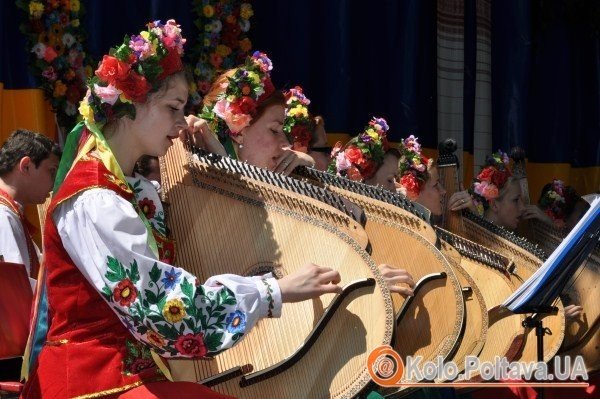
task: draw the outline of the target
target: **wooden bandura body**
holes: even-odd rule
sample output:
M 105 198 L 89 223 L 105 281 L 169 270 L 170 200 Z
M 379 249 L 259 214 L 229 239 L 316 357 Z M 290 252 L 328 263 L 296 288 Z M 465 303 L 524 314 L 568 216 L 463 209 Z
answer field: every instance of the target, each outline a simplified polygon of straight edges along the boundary
M 195 160 L 178 141 L 161 161 L 164 191 L 169 204 L 169 224 L 177 245 L 177 263 L 202 279 L 218 274 L 229 273 L 252 275 L 272 271 L 277 275 L 285 275 L 310 262 L 338 270 L 342 278 L 341 286 L 367 279 L 377 284 L 356 289 L 338 303 L 339 307 L 325 325 L 317 325 L 335 297 L 332 293 L 318 299 L 285 305 L 281 319 L 262 319 L 239 344 L 213 357 L 199 360 L 173 360 L 169 362 L 174 379 L 207 383 L 217 391 L 241 398 L 274 397 L 353 397 L 370 381 L 365 362 L 370 351 L 380 345 L 389 344 L 392 338 L 393 312 L 391 300 L 374 262 L 355 240 L 328 220 L 338 220 L 343 214 L 320 202 Z M 305 354 L 289 363 L 284 362 L 304 346 L 314 329 L 320 333 Z M 233 369 L 246 374 L 241 378 L 220 378 L 220 374 Z M 282 363 L 291 367 L 278 374 L 269 369 Z M 238 368 L 251 364 L 252 373 Z M 269 370 L 266 375 L 253 374 Z
M 372 258 L 379 264 L 383 263 L 406 269 L 416 282 L 431 274 L 446 273 L 446 278 L 429 282 L 417 293 L 410 306 L 396 326 L 395 341 L 395 349 L 404 359 L 406 355 L 423 356 L 423 361 L 433 360 L 439 356 L 446 359 L 450 357 L 458 350 L 464 330 L 464 300 L 460 284 L 451 266 L 435 245 L 436 233 L 428 222 L 428 212 L 421 212 L 408 201 L 403 202 L 394 194 L 378 188 L 340 178 L 311 169 L 300 169 L 298 177 L 307 179 L 351 200 L 364 210 L 366 217 L 365 229 L 368 234 Z M 392 294 L 395 312 L 399 313 L 404 305 L 404 298 L 398 294 Z
M 542 264 L 545 254 L 538 248 L 525 239 L 494 225 L 482 218 L 467 211 L 459 213 L 446 210 L 444 220 L 448 230 L 480 245 L 508 259 L 512 265 L 507 269 L 516 285 L 515 288 L 532 275 Z M 544 347 L 544 360 L 548 361 L 557 353 L 563 340 L 565 328 L 564 307 L 559 300 L 556 305 L 559 309 L 558 314 L 544 317 L 544 325 L 552 331 L 552 335 L 545 336 Z M 457 170 L 458 162 L 450 145 L 439 145 L 447 151 L 441 151 L 438 166 L 440 181 L 445 187 L 447 191 L 446 198 L 450 198 L 460 187 Z M 534 329 L 528 329 L 520 359 L 524 361 L 537 361 L 537 347 Z

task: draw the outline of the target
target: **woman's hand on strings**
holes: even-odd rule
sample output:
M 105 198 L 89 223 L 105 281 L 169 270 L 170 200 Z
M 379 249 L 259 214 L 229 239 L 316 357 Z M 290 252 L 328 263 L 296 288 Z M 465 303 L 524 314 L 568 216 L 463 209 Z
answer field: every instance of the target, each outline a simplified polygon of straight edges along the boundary
M 180 139 L 185 143 L 189 142 L 196 147 L 201 148 L 209 152 L 223 156 L 227 156 L 227 152 L 214 133 L 211 129 L 206 121 L 194 115 L 190 115 L 185 117 L 188 127 L 179 131 Z
M 459 211 L 465 209 L 469 209 L 473 212 L 476 212 L 476 208 L 468 191 L 464 190 L 462 191 L 456 192 L 452 195 L 448 201 L 448 205 L 447 206 L 449 210 L 454 211 Z
M 330 268 L 323 267 L 310 263 L 295 272 L 282 278 L 278 281 L 283 302 L 297 302 L 314 298 L 327 293 L 341 293 L 342 289 L 339 285 L 341 278 L 338 272 Z
M 567 320 L 571 320 L 578 319 L 581 315 L 583 311 L 583 307 L 576 305 L 572 304 L 567 306 L 564 309 L 565 313 L 565 317 Z
M 530 220 L 531 219 L 536 219 L 553 227 L 554 223 L 551 217 L 549 216 L 536 205 L 526 205 L 524 211 L 522 215 L 522 219 Z
M 380 264 L 379 268 L 382 274 L 384 280 L 387 284 L 390 291 L 401 294 L 405 297 L 414 295 L 413 289 L 415 285 L 413 278 L 406 270 L 398 268 L 385 264 Z
M 277 163 L 273 171 L 279 173 L 286 175 L 291 174 L 294 169 L 299 166 L 304 166 L 313 167 L 315 163 L 314 159 L 307 154 L 286 148 L 278 159 Z

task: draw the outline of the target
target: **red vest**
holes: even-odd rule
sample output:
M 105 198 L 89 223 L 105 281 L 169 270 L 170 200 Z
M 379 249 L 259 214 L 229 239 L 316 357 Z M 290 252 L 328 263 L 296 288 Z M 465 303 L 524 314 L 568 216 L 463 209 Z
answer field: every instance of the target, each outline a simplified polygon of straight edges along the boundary
M 47 276 L 47 291 L 49 307 L 49 329 L 46 343 L 41 352 L 23 392 L 23 398 L 49 398 L 98 397 L 123 392 L 146 383 L 165 379 L 153 361 L 148 348 L 136 340 L 96 290 L 84 277 L 65 250 L 51 215 L 56 207 L 66 200 L 88 189 L 103 188 L 111 190 L 131 202 L 134 195 L 127 184 L 114 176 L 96 159 L 88 156 L 78 162 L 71 171 L 61 187 L 54 196 L 50 205 L 44 231 L 44 259 Z

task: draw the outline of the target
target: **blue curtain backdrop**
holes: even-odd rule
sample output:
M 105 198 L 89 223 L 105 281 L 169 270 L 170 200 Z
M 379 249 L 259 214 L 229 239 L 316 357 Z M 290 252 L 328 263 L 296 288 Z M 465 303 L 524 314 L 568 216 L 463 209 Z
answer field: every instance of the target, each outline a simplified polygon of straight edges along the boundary
M 356 134 L 373 114 L 389 118 L 392 141 L 411 133 L 420 136 L 425 147 L 436 148 L 436 2 L 432 0 L 374 0 L 367 2 L 336 0 L 309 0 L 293 2 L 270 0 L 260 0 L 253 3 L 255 11 L 250 35 L 255 47 L 269 53 L 274 63 L 273 81 L 282 86 L 302 85 L 313 102 L 313 110 L 324 115 L 328 131 Z M 507 148 L 518 143 L 526 148 L 531 162 L 568 163 L 575 167 L 600 166 L 600 45 L 598 3 L 592 0 L 554 1 L 497 0 L 492 2 L 493 148 Z M 84 23 L 89 33 L 87 44 L 88 52 L 97 59 L 126 34 L 138 31 L 147 20 L 174 17 L 181 23 L 191 44 L 197 35 L 189 1 L 106 0 L 84 1 L 85 15 Z M 23 16 L 11 0 L 2 1 L 0 16 L 2 28 L 0 39 L 0 81 L 8 89 L 35 88 L 35 81 L 27 73 L 27 56 L 17 25 Z M 465 117 L 467 121 L 474 101 L 472 78 L 473 58 L 473 27 L 469 21 L 476 0 L 467 0 L 465 30 Z M 465 122 L 465 143 L 469 143 L 473 125 Z M 586 16 L 585 23 L 575 23 L 580 15 Z

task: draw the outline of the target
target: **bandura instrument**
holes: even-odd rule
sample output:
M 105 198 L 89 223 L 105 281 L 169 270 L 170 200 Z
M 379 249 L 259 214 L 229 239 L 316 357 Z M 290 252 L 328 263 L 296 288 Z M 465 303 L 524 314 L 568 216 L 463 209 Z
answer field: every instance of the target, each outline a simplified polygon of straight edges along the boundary
M 344 293 L 339 295 L 327 294 L 313 300 L 284 305 L 282 318 L 262 320 L 234 347 L 210 357 L 197 360 L 170 360 L 169 364 L 174 379 L 200 382 L 210 386 L 217 391 L 241 398 L 274 397 L 329 397 L 342 398 L 355 396 L 368 384 L 367 357 L 373 348 L 392 342 L 393 310 L 390 296 L 377 267 L 366 251 L 345 231 L 339 228 L 340 224 L 350 226 L 354 221 L 335 208 L 307 196 L 297 194 L 248 177 L 242 173 L 221 169 L 204 160 L 198 160 L 177 141 L 161 161 L 161 172 L 165 196 L 169 204 L 169 224 L 177 244 L 177 263 L 202 279 L 216 274 L 229 273 L 253 275 L 271 272 L 277 276 L 287 275 L 310 261 L 340 271 Z M 265 175 L 273 180 L 281 177 Z

